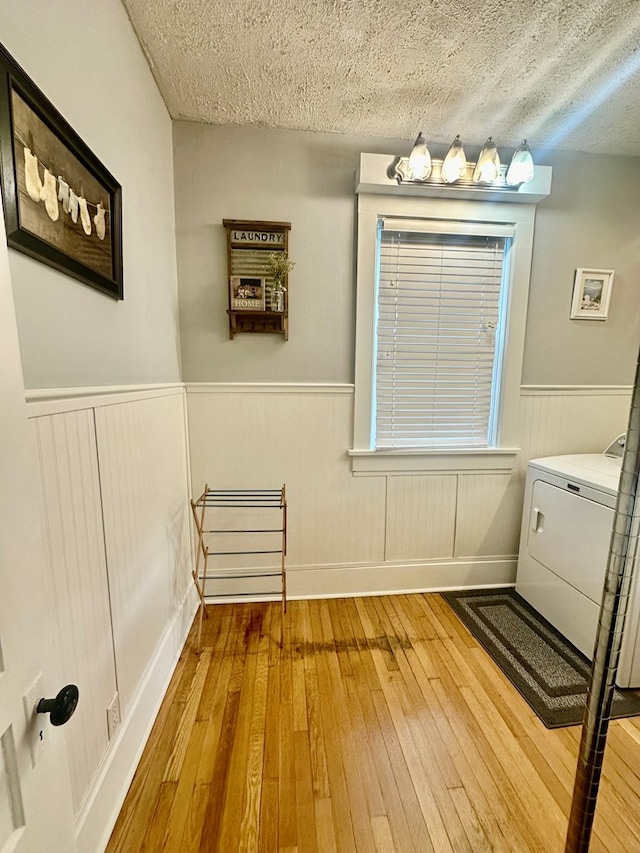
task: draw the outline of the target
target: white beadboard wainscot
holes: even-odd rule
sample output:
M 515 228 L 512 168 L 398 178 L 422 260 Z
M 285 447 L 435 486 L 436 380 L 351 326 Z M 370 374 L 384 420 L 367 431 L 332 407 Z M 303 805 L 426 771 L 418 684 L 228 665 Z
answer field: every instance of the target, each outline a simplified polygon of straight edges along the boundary
M 183 600 L 190 582 L 191 560 L 189 519 L 188 515 L 184 423 L 181 392 L 96 409 L 96 428 L 100 466 L 105 534 L 115 653 L 121 708 L 126 711 L 167 624 Z
M 387 478 L 385 561 L 397 561 L 442 558 L 452 559 L 454 550 L 457 491 L 457 477 L 445 475 L 417 476 L 392 476 Z
M 288 506 L 288 566 L 316 566 L 348 562 L 382 562 L 384 558 L 384 518 L 379 515 L 385 501 L 384 478 L 353 480 L 346 450 L 351 444 L 353 396 L 351 386 L 314 385 L 214 385 L 187 385 L 187 396 L 193 490 L 200 496 L 205 483 L 214 488 L 277 488 L 286 482 Z M 296 594 L 295 578 L 291 576 L 291 594 Z
M 518 554 L 523 494 L 518 475 L 484 474 L 459 474 L 456 509 L 456 531 L 454 557 L 484 557 L 497 554 Z
M 526 466 L 531 458 L 553 454 L 601 451 L 626 425 L 630 394 L 629 387 L 525 387 L 521 388 L 518 461 L 511 474 L 450 472 L 429 474 L 353 477 L 347 452 L 353 441 L 353 385 L 241 383 L 187 383 L 187 398 L 193 489 L 198 496 L 205 484 L 225 488 L 274 487 L 286 481 L 289 506 L 288 590 L 292 597 L 369 594 L 510 583 L 514 581 Z
M 190 575 L 193 553 L 188 503 L 189 485 L 184 388 L 178 385 L 113 388 L 59 389 L 26 393 L 39 453 L 43 488 L 43 502 L 50 557 L 50 575 L 47 581 L 56 613 L 57 635 L 51 639 L 58 646 L 63 680 L 79 683 L 80 693 L 79 709 L 68 725 L 68 754 L 76 807 L 79 851 L 91 853 L 104 849 L 194 616 L 196 601 Z M 107 707 L 118 689 L 122 722 L 109 744 L 107 732 Z
M 628 386 L 522 386 L 519 425 L 519 435 L 522 452 L 520 456 L 521 473 L 525 474 L 527 464 L 531 459 L 562 454 L 602 452 L 618 435 L 626 431 L 628 421 L 632 389 Z

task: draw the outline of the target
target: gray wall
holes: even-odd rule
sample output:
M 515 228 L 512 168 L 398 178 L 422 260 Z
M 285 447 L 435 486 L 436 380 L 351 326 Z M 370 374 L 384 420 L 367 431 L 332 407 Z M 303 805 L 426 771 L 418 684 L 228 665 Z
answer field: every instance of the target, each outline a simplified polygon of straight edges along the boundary
M 545 161 L 554 167 L 551 196 L 538 206 L 523 373 L 523 384 L 632 384 L 640 343 L 640 159 L 557 153 Z M 575 268 L 615 269 L 609 315 L 606 321 L 569 320 Z
M 368 150 L 393 153 L 398 141 L 371 140 L 334 135 L 223 126 L 210 126 L 179 122 L 174 124 L 176 214 L 183 376 L 186 381 L 271 381 L 352 382 L 354 351 L 354 227 L 355 223 L 354 180 L 360 151 Z M 289 340 L 286 344 L 280 335 L 242 334 L 228 340 L 226 246 L 223 218 L 290 221 L 289 254 L 296 264 L 289 276 Z
M 0 32 L 3 43 L 123 186 L 125 301 L 121 303 L 14 251 L 10 255 L 26 387 L 30 388 L 173 381 L 180 378 L 174 231 L 177 227 L 183 372 L 186 381 L 353 381 L 354 320 L 354 175 L 360 151 L 404 153 L 412 142 L 259 129 L 174 123 L 172 148 L 171 123 L 122 6 L 112 0 L 93 0 L 90 16 L 77 0 L 49 3 L 44 0 L 5 0 L 0 9 Z M 640 267 L 640 160 L 559 154 L 544 159 L 554 167 L 553 194 L 538 209 L 523 379 L 526 384 L 627 384 L 632 380 L 640 333 L 638 286 Z M 226 218 L 291 220 L 290 250 L 297 265 L 290 278 L 290 341 L 267 335 L 240 335 L 232 342 L 228 339 L 225 246 L 222 219 Z M 581 265 L 616 269 L 610 317 L 605 323 L 568 320 L 574 270 Z M 173 202 L 175 165 L 175 226 Z
M 354 341 L 354 177 L 360 152 L 403 154 L 410 148 L 411 140 L 373 140 L 336 135 L 179 123 L 174 124 L 177 241 L 183 372 L 185 381 L 269 381 L 352 382 Z M 523 376 L 524 384 L 631 384 L 640 337 L 640 159 L 554 154 L 543 161 L 554 167 L 552 196 L 538 206 Z M 231 342 L 228 336 L 224 218 L 291 221 L 290 254 L 297 264 L 290 277 L 290 342 L 273 335 L 239 335 Z M 605 322 L 568 320 L 575 268 L 590 267 L 616 269 L 609 319 Z
M 88 286 L 12 250 L 10 260 L 26 388 L 62 387 L 174 381 L 180 378 L 175 251 L 171 122 L 121 3 L 114 0 L 91 0 L 90 5 L 73 0 L 4 0 L 0 6 L 0 39 L 8 50 L 123 187 L 124 267 L 125 302 L 118 302 Z

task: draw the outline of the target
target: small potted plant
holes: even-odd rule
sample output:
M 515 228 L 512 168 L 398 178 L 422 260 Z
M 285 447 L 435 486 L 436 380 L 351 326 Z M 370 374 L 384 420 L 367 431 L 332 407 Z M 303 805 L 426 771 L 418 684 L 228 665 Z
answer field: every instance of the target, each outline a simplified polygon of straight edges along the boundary
M 284 283 L 290 270 L 295 266 L 295 262 L 290 260 L 287 252 L 283 251 L 269 253 L 267 261 L 266 270 L 269 277 L 272 281 L 271 290 L 271 309 L 275 311 L 284 311 L 285 300 L 284 295 L 286 288 Z

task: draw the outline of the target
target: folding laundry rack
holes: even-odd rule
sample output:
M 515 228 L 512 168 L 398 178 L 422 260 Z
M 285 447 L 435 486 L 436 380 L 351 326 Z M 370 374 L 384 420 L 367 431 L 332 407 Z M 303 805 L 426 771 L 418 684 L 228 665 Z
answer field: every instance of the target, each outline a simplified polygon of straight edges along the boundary
M 200 600 L 198 638 L 198 648 L 201 641 L 203 615 L 207 615 L 204 598 L 206 581 L 219 581 L 222 588 L 225 581 L 261 578 L 280 578 L 280 591 L 270 590 L 225 592 L 223 588 L 216 590 L 215 598 L 236 598 L 244 596 L 263 596 L 282 595 L 282 617 L 286 612 L 286 575 L 285 562 L 287 547 L 287 517 L 286 484 L 279 489 L 267 489 L 249 490 L 242 489 L 222 490 L 209 489 L 206 484 L 203 493 L 196 501 L 190 501 L 197 533 L 197 550 L 195 566 L 192 575 Z M 221 568 L 209 573 L 209 558 L 242 555 L 280 555 L 279 566 L 244 568 Z M 224 544 L 228 536 L 240 535 L 253 541 L 255 536 L 258 547 L 229 550 Z M 258 527 L 230 527 L 239 517 L 244 524 L 253 515 Z M 269 527 L 262 526 L 264 519 L 272 517 L 270 511 L 278 512 L 277 520 Z M 276 544 L 280 547 L 267 547 Z

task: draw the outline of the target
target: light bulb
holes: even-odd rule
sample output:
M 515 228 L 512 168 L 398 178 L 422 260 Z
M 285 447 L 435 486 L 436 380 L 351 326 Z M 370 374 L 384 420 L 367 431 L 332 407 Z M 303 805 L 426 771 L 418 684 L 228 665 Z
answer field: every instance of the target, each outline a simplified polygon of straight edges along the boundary
M 441 178 L 446 184 L 451 184 L 464 177 L 466 173 L 467 164 L 465 155 L 459 134 L 456 136 L 444 160 L 441 170 Z
M 518 186 L 532 180 L 534 176 L 534 165 L 531 153 L 526 138 L 514 152 L 514 153 L 506 174 L 506 183 L 511 186 Z
M 492 183 L 498 179 L 500 175 L 500 161 L 497 149 L 491 137 L 489 137 L 483 147 L 478 158 L 472 179 L 474 183 Z
M 408 160 L 408 179 L 416 181 L 425 181 L 430 175 L 432 166 L 431 162 L 431 158 L 426 141 L 420 132 L 415 142 Z

